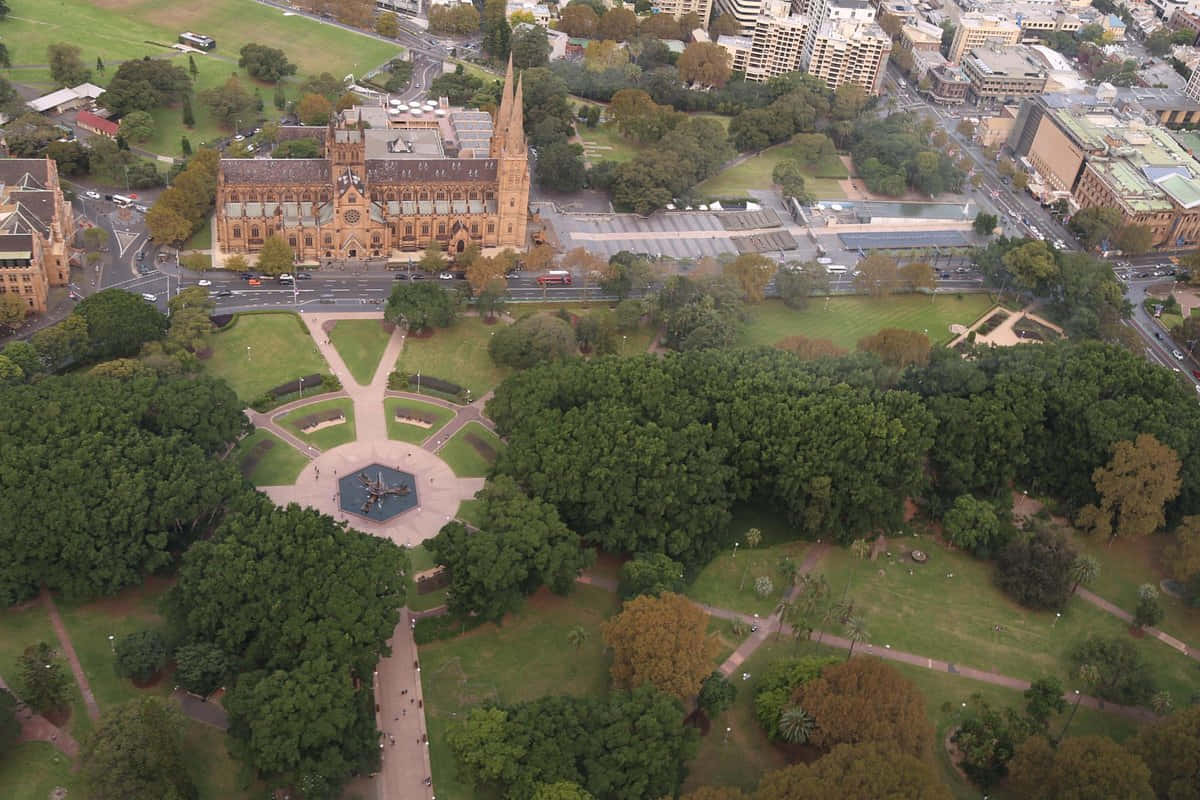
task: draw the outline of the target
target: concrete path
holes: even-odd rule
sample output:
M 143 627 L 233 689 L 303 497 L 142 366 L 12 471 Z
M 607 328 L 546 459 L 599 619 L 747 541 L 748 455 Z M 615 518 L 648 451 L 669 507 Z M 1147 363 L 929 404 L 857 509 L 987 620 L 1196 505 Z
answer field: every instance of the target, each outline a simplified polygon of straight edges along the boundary
M 434 788 L 425 784 L 426 779 L 432 777 L 429 754 L 428 733 L 424 718 L 423 699 L 417 648 L 412 635 L 413 621 L 407 608 L 401 611 L 401 619 L 389 644 L 392 655 L 381 660 L 374 675 L 377 726 L 381 733 L 382 768 L 374 780 L 375 796 L 380 800 L 420 798 L 432 800 Z
M 76 654 L 66 628 L 49 591 L 44 586 L 41 592 L 41 599 L 46 609 L 60 645 L 62 652 L 68 663 L 77 683 L 85 704 L 89 717 L 94 721 L 98 721 L 100 717 L 100 710 L 89 683 Z
M 179 703 L 181 711 L 187 716 L 192 719 L 224 731 L 229 729 L 228 715 L 224 708 L 214 701 L 208 701 L 176 687 L 170 696 Z
M 1132 625 L 1134 616 L 1112 603 L 1082 587 L 1077 587 L 1076 594 L 1082 599 L 1108 613 Z M 1155 638 L 1196 661 L 1200 661 L 1200 652 L 1195 651 L 1185 643 L 1154 627 L 1145 627 L 1144 631 Z

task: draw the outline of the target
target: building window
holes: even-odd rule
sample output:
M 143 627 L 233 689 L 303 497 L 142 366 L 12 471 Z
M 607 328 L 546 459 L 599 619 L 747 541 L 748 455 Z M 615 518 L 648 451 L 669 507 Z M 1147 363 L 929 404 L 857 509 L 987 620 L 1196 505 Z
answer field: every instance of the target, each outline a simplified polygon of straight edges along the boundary
M 412 224 L 405 224 L 405 236 L 408 238 L 412 238 L 414 234 L 414 228 Z
M 230 192 L 229 197 L 229 202 L 238 202 L 238 192 Z
M 444 222 L 438 224 L 438 236 L 446 236 L 446 226 Z
M 329 233 L 324 236 L 324 241 L 325 245 L 331 245 L 332 243 L 332 237 Z
M 421 228 L 421 236 L 428 236 L 430 231 L 430 227 L 428 223 L 422 223 Z
M 445 192 L 439 191 L 436 195 L 436 201 L 444 201 L 446 198 Z
M 297 247 L 297 238 L 294 236 L 289 236 L 288 239 L 289 246 L 294 249 Z
M 304 239 L 305 243 L 305 247 L 313 247 L 313 237 L 310 235 L 306 235 Z
M 260 230 L 258 226 L 252 226 L 250 234 L 252 238 L 259 238 L 261 234 L 260 235 Z
M 240 225 L 233 225 L 232 228 L 232 234 L 233 238 L 241 238 L 242 234 Z
M 495 231 L 495 227 L 494 223 L 488 223 L 487 228 L 487 233 L 492 235 Z
M 479 232 L 479 227 L 477 222 L 471 222 L 471 233 L 473 236 L 477 236 Z

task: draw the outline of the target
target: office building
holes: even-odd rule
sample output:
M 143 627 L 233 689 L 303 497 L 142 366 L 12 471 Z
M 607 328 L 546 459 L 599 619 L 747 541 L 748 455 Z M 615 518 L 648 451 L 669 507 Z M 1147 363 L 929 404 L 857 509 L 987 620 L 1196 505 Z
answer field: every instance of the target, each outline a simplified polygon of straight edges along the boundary
M 978 100 L 1009 102 L 1041 93 L 1046 86 L 1047 72 L 1029 53 L 1025 46 L 1007 47 L 981 47 L 970 50 L 962 59 L 962 69 L 970 83 L 969 94 Z
M 969 50 L 988 45 L 1010 45 L 1018 43 L 1021 37 L 1021 27 L 1003 15 L 970 12 L 962 14 L 947 56 L 951 63 L 958 64 Z

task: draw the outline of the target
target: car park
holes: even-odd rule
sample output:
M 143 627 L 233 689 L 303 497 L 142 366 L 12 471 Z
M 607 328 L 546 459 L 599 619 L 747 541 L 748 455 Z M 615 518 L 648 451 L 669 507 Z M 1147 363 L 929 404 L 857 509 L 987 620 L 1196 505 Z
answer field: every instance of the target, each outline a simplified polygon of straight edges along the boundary
M 213 285 L 211 281 L 206 279 L 202 279 L 197 282 L 197 286 L 206 287 Z

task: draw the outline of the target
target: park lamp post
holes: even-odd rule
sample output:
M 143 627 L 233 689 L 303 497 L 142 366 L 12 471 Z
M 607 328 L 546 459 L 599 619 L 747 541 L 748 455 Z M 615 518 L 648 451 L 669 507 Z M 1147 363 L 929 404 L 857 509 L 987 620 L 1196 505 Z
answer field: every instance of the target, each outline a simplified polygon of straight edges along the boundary
M 251 359 L 251 346 L 248 345 L 246 348 L 247 352 L 247 358 L 249 362 Z
M 108 637 L 112 651 L 115 655 L 115 637 L 113 634 L 109 634 Z
M 303 382 L 304 378 L 301 376 L 299 379 L 299 396 L 301 400 L 303 396 Z
M 417 392 L 419 395 L 421 391 L 420 388 L 420 384 L 421 376 L 419 371 L 418 370 L 417 377 Z

